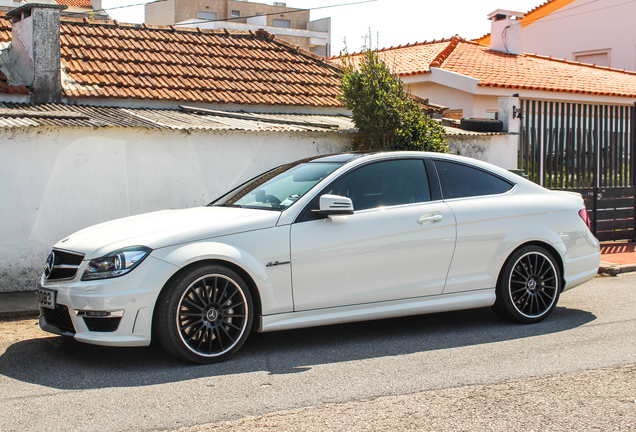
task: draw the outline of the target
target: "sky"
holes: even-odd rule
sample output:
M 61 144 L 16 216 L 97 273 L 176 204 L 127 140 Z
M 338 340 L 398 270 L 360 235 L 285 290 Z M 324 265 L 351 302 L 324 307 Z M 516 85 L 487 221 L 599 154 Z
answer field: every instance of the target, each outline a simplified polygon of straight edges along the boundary
M 311 12 L 311 20 L 328 17 L 332 18 L 332 55 L 336 55 L 346 46 L 349 52 L 359 51 L 365 44 L 365 37 L 371 33 L 371 48 L 382 48 L 451 37 L 456 34 L 467 39 L 474 39 L 490 32 L 490 22 L 487 18 L 488 14 L 498 9 L 526 12 L 541 4 L 546 0 L 380 0 L 343 6 L 324 8 L 328 6 L 355 3 L 364 0 L 286 0 L 287 7 L 307 9 L 320 8 Z M 102 0 L 102 5 L 113 18 L 121 22 L 144 23 L 143 0 Z M 115 9 L 110 8 L 138 4 L 138 6 Z M 271 0 L 258 2 L 272 4 Z

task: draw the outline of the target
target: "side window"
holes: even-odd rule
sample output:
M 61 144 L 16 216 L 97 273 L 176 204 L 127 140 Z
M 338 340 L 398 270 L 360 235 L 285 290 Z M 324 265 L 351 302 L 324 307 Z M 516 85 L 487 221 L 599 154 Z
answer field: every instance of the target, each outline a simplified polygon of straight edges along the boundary
M 435 160 L 435 164 L 440 180 L 443 198 L 447 199 L 467 197 L 499 194 L 503 193 L 511 189 L 513 185 L 505 180 L 481 170 L 460 164 Z
M 327 189 L 326 193 L 343 196 L 351 198 L 355 210 L 363 210 L 373 208 L 429 201 L 432 199 L 423 160 L 395 160 L 376 163 L 362 167 L 337 180 Z

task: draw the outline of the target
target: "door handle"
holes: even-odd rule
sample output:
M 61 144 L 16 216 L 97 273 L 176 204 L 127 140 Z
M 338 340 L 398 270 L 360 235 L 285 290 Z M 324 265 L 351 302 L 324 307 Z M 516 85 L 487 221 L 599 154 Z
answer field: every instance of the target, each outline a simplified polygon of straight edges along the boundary
M 417 223 L 422 224 L 424 224 L 430 222 L 437 222 L 443 219 L 443 216 L 440 214 L 434 214 L 432 215 L 425 215 L 418 218 Z

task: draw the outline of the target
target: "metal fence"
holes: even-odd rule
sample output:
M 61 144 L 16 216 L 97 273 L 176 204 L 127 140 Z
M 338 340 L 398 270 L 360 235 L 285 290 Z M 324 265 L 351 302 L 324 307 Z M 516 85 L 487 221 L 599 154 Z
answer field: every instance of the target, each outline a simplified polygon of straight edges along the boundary
M 584 196 L 595 235 L 601 240 L 634 239 L 636 224 L 635 204 L 636 168 L 636 110 L 634 105 L 596 105 L 530 100 L 521 100 L 522 114 L 518 166 L 535 182 L 547 188 L 580 192 Z

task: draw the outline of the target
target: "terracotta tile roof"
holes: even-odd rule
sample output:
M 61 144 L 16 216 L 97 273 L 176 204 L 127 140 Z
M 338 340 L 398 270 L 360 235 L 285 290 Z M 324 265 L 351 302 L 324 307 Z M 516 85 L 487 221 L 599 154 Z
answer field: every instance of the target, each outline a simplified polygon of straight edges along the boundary
M 441 51 L 449 45 L 452 39 L 441 39 L 443 40 L 437 41 L 408 44 L 404 46 L 392 47 L 379 50 L 379 55 L 392 71 L 396 71 L 401 75 L 409 75 L 430 72 L 430 64 L 434 61 Z M 356 66 L 359 57 L 359 53 L 353 53 L 348 57 Z M 341 66 L 343 65 L 341 57 L 332 57 L 327 59 Z
M 231 104 L 342 107 L 338 99 L 341 70 L 324 61 L 322 57 L 302 50 L 265 32 L 239 32 L 223 30 L 207 30 L 127 24 L 120 24 L 115 21 L 94 21 L 62 17 L 60 31 L 63 96 L 73 98 L 99 98 L 136 99 Z M 0 42 L 11 40 L 11 22 L 4 16 L 0 16 Z
M 397 74 L 403 76 L 430 72 L 430 67 L 437 67 L 441 69 L 469 76 L 480 80 L 479 86 L 575 93 L 635 98 L 636 94 L 636 73 L 585 64 L 531 54 L 514 55 L 492 50 L 474 42 L 469 42 L 457 36 L 448 41 L 440 43 L 436 42 L 420 44 L 414 46 L 382 50 L 379 54 L 381 58 L 396 65 L 394 69 Z M 420 64 L 421 58 L 425 58 L 425 64 Z M 423 51 L 423 55 L 419 56 L 418 50 Z
M 9 94 L 18 94 L 31 95 L 30 91 L 23 85 L 14 86 L 8 84 L 8 80 L 6 75 L 0 70 L 0 93 Z
M 0 15 L 0 42 L 7 42 L 7 43 L 11 41 L 12 33 L 12 27 L 11 20 L 7 17 L 3 15 Z
M 57 4 L 69 6 L 74 7 L 85 8 L 92 9 L 92 5 L 90 0 L 54 0 Z

